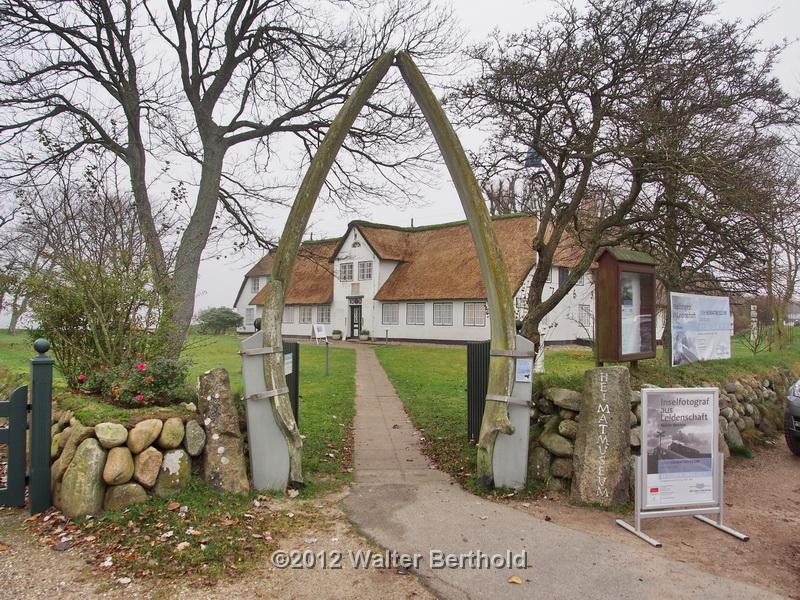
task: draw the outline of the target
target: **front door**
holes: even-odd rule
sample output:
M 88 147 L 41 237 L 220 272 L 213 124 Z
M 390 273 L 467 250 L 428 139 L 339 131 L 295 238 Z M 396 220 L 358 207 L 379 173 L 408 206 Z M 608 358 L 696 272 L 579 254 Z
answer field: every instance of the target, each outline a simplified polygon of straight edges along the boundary
M 362 306 L 360 305 L 350 305 L 350 333 L 349 337 L 353 338 L 358 337 L 361 330 Z

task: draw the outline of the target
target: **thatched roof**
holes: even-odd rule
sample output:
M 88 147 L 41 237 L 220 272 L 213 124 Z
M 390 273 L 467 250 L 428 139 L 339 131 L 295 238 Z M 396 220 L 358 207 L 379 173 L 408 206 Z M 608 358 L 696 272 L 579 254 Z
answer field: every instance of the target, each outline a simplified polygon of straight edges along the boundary
M 333 276 L 331 262 L 339 240 L 334 240 L 310 241 L 303 243 L 295 263 L 292 277 L 285 301 L 286 304 L 329 304 L 333 298 Z M 268 254 L 259 261 L 248 273 L 248 277 L 258 266 L 260 270 L 251 276 L 270 276 L 273 259 L 273 254 Z M 263 305 L 267 290 L 266 286 L 256 294 L 251 301 L 250 305 Z
M 486 295 L 478 259 L 467 224 L 462 222 L 426 228 L 419 228 L 405 232 L 406 238 L 405 257 L 375 296 L 382 301 L 452 299 L 484 299 Z M 493 225 L 507 269 L 512 290 L 517 290 L 534 264 L 535 260 L 532 245 L 534 233 L 533 217 L 517 216 L 493 220 Z M 396 238 L 395 230 L 389 233 L 376 227 L 365 227 L 360 229 L 364 237 L 376 251 L 386 245 L 386 238 L 393 242 Z
M 466 221 L 425 227 L 405 228 L 354 220 L 342 238 L 320 242 L 304 242 L 301 253 L 313 252 L 314 260 L 298 259 L 287 298 L 286 304 L 323 304 L 332 301 L 333 277 L 331 264 L 322 265 L 323 259 L 332 262 L 352 229 L 356 229 L 381 260 L 399 261 L 398 265 L 376 295 L 377 300 L 388 301 L 455 299 L 486 299 L 486 294 L 476 251 Z M 493 217 L 493 225 L 507 269 L 512 292 L 516 292 L 536 262 L 533 244 L 536 223 L 532 216 L 522 215 Z M 555 254 L 554 266 L 574 267 L 583 255 L 583 250 L 566 233 Z M 269 254 L 253 267 L 248 275 L 269 275 L 272 260 Z M 265 291 L 261 290 L 250 303 L 262 305 Z

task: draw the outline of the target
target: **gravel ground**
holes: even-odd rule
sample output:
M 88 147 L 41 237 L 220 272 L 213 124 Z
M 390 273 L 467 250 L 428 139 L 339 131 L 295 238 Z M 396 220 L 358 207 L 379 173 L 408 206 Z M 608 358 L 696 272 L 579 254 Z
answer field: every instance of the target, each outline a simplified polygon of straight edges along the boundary
M 428 600 L 434 598 L 413 574 L 402 573 L 394 569 L 353 569 L 349 557 L 350 552 L 376 550 L 375 546 L 356 533 L 337 506 L 341 497 L 328 497 L 315 505 L 334 525 L 305 531 L 300 536 L 285 541 L 281 546 L 284 550 L 338 551 L 342 554 L 341 569 L 279 569 L 272 566 L 269 556 L 241 576 L 223 581 L 210 587 L 183 581 L 165 581 L 153 578 L 120 585 L 108 574 L 92 571 L 78 547 L 59 552 L 44 545 L 28 532 L 24 523 L 27 513 L 17 509 L 0 509 L 0 597 L 9 599 L 96 598 L 156 599 L 229 600 L 241 598 L 323 599 L 344 598 L 362 600 L 378 598 L 419 599 Z

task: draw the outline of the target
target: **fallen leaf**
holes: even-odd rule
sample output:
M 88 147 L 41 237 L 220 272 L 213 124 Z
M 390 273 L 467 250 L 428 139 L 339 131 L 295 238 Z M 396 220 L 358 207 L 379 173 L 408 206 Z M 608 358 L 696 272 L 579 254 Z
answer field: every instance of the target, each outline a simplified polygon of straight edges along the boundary
M 0 552 L 5 552 L 10 550 L 11 548 L 12 547 L 8 544 L 4 542 L 0 541 Z
M 127 585 L 131 583 L 131 578 L 127 577 L 122 577 L 118 579 L 117 578 L 116 582 L 121 585 Z
M 179 553 L 185 550 L 190 547 L 190 543 L 185 541 L 181 542 L 176 545 L 176 549 Z
M 287 492 L 287 496 L 290 498 L 295 498 L 299 495 L 299 491 L 295 489 L 288 489 Z
M 518 585 L 522 584 L 523 582 L 522 578 L 518 576 L 512 576 L 508 578 L 508 583 Z
M 181 504 L 178 502 L 170 502 L 167 507 L 168 510 L 173 511 L 177 510 L 180 508 Z

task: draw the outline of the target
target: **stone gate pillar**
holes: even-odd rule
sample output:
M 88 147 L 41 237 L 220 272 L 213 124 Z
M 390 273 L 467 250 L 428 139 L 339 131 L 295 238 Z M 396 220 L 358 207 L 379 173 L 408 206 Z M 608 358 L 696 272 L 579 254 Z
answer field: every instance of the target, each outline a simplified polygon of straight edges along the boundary
M 585 374 L 580 416 L 580 420 L 574 454 L 574 474 L 572 482 L 571 495 L 574 500 L 606 506 L 625 503 L 629 501 L 630 454 L 630 378 L 628 369 L 623 367 L 607 367 L 588 370 Z

